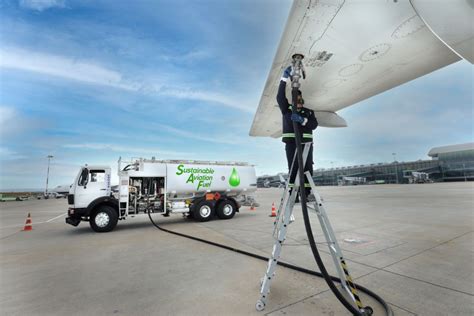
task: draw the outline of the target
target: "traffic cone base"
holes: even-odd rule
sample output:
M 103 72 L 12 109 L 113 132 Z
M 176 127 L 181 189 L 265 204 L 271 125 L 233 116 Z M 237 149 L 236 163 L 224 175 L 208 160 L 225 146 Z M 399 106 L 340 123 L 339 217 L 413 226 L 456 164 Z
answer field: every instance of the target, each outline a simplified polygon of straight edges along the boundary
M 32 229 L 32 222 L 31 217 L 29 212 L 28 214 L 23 231 L 31 231 Z

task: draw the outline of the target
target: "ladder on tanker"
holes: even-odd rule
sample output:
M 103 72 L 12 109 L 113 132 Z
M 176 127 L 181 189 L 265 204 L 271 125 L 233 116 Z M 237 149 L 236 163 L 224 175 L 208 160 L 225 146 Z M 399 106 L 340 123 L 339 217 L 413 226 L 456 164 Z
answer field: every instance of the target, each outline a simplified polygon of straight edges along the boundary
M 265 274 L 261 281 L 260 298 L 256 304 L 256 309 L 260 311 L 264 310 L 268 297 L 272 280 L 275 276 L 275 272 L 282 249 L 283 244 L 286 238 L 288 227 L 294 220 L 293 211 L 299 187 L 299 176 L 297 172 L 292 191 L 288 181 L 286 185 L 284 193 L 280 203 L 275 221 L 273 234 L 275 241 L 271 257 L 269 259 L 267 269 Z M 314 198 L 307 203 L 308 210 L 317 214 L 324 235 L 331 255 L 339 277 L 341 281 L 341 285 L 355 305 L 361 310 L 363 307 L 354 284 L 349 273 L 348 269 L 323 205 L 321 198 L 317 192 L 313 179 L 309 171 L 304 173 L 310 185 Z M 305 143 L 303 153 L 303 165 L 305 165 L 312 143 Z M 291 169 L 295 168 L 296 152 L 294 157 Z

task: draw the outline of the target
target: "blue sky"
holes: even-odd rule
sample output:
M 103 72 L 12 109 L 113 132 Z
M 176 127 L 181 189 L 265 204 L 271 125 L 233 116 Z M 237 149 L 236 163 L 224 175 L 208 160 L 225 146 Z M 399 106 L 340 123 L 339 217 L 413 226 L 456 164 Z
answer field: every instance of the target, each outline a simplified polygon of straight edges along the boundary
M 133 6 L 127 1 L 98 1 L 22 0 L 0 2 L 0 190 L 15 188 L 43 188 L 46 174 L 47 154 L 55 155 L 51 165 L 50 186 L 71 183 L 81 164 L 108 164 L 115 168 L 118 157 L 154 157 L 161 158 L 246 161 L 257 165 L 257 175 L 285 171 L 286 162 L 282 143 L 278 140 L 248 137 L 248 132 L 292 2 L 277 0 L 255 1 L 134 1 Z M 315 167 L 337 166 L 390 161 L 395 151 L 399 161 L 426 159 L 428 150 L 436 146 L 473 141 L 473 67 L 466 62 L 459 62 L 341 111 L 341 115 L 349 122 L 349 127 L 342 129 L 317 129 Z

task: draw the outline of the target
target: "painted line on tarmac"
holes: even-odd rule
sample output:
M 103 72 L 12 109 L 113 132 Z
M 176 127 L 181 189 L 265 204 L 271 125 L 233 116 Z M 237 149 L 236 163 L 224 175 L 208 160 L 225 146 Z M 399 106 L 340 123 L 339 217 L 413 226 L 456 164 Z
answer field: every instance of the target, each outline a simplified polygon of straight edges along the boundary
M 0 227 L 0 229 L 11 228 L 15 228 L 24 227 L 24 225 L 12 225 L 8 226 L 4 226 Z
M 46 221 L 38 222 L 32 222 L 32 224 L 36 225 L 40 224 L 49 223 L 57 219 L 66 215 L 68 214 L 66 213 L 60 215 L 50 219 Z M 1 225 L 0 229 L 8 228 L 11 228 L 24 227 L 24 223 L 23 225 L 17 224 L 19 225 L 2 226 Z
M 48 223 L 54 220 L 64 216 L 68 214 L 67 213 L 63 213 L 65 214 L 62 214 L 46 221 L 46 223 Z

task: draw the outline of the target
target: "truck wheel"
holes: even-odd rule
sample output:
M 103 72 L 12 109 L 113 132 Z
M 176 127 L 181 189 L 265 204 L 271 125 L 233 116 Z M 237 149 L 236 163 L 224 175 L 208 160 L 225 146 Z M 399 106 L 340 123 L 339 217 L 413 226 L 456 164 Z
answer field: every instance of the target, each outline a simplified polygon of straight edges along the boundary
M 194 210 L 193 215 L 195 219 L 202 222 L 209 221 L 214 215 L 214 206 L 212 202 L 208 201 L 202 201 L 196 206 Z
M 118 214 L 114 208 L 106 205 L 98 207 L 93 213 L 90 218 L 89 222 L 92 229 L 97 232 L 108 232 L 113 230 L 117 224 L 118 220 Z
M 237 207 L 235 203 L 231 200 L 224 200 L 218 204 L 217 211 L 217 216 L 221 219 L 231 219 L 235 215 Z

